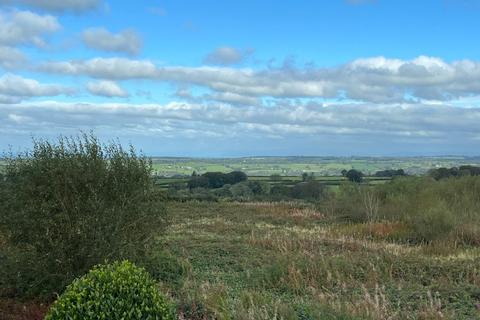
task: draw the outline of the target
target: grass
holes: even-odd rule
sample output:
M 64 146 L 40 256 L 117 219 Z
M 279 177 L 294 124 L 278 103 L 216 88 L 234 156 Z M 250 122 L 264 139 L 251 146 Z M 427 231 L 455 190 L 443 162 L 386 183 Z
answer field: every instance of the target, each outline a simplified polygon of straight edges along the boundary
M 404 232 L 405 225 L 378 222 L 370 224 L 341 224 L 311 206 L 294 203 L 187 203 L 169 203 L 173 223 L 166 236 L 160 240 L 159 247 L 177 257 L 186 271 L 179 283 L 168 281 L 163 284 L 177 302 L 181 313 L 187 319 L 217 318 L 221 319 L 480 319 L 480 312 L 476 306 L 480 301 L 480 251 L 476 248 L 436 248 L 431 245 L 411 245 L 395 241 L 395 234 Z

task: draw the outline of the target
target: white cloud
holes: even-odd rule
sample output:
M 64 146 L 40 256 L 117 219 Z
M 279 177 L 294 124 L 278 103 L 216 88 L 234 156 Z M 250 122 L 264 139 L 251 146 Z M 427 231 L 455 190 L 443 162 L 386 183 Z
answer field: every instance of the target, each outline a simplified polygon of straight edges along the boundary
M 466 140 L 469 136 L 477 136 L 480 117 L 480 108 L 461 109 L 447 105 L 435 106 L 419 104 L 408 104 L 388 105 L 378 104 L 350 105 L 333 105 L 327 106 L 311 104 L 305 105 L 280 105 L 274 108 L 261 106 L 237 107 L 227 104 L 205 104 L 174 102 L 162 105 L 158 104 L 94 103 L 67 103 L 49 101 L 49 102 L 24 103 L 17 106 L 17 111 L 34 108 L 44 111 L 46 115 L 54 113 L 63 114 L 62 117 L 70 115 L 83 115 L 76 118 L 84 125 L 93 125 L 99 121 L 118 127 L 130 122 L 151 123 L 154 128 L 156 120 L 167 121 L 172 125 L 177 122 L 178 129 L 189 127 L 190 129 L 201 128 L 206 125 L 228 130 L 236 127 L 257 133 L 268 132 L 287 137 L 291 134 L 339 134 L 356 135 L 361 134 L 382 135 L 418 138 L 430 137 L 435 138 L 441 137 L 445 138 L 457 134 L 465 135 Z M 241 130 L 232 130 L 232 134 L 245 132 Z M 117 120 L 104 121 L 105 118 Z
M 57 31 L 60 29 L 60 25 L 55 17 L 48 15 L 41 15 L 28 11 L 0 12 L 0 24 L 1 28 L 0 37 L 0 44 L 6 45 L 29 44 L 33 44 L 40 47 L 46 45 L 43 36 Z
M 3 95 L 5 99 L 9 98 L 28 97 L 53 96 L 64 94 L 71 94 L 75 91 L 73 89 L 61 85 L 51 84 L 42 84 L 35 80 L 31 79 L 24 78 L 20 76 L 8 73 L 0 77 L 0 95 Z
M 68 11 L 79 12 L 87 11 L 96 8 L 100 4 L 101 0 L 0 0 L 0 5 L 24 5 L 34 7 L 40 9 L 58 12 Z
M 128 92 L 123 89 L 116 83 L 112 81 L 98 81 L 96 82 L 89 82 L 87 85 L 87 90 L 92 94 L 100 96 L 109 97 L 127 97 L 129 96 Z
M 18 67 L 22 65 L 26 60 L 26 56 L 19 50 L 15 48 L 6 46 L 0 46 L 0 66 L 4 68 L 5 69 L 13 69 Z
M 85 75 L 96 78 L 113 79 L 152 79 L 156 77 L 158 69 L 151 61 L 145 60 L 133 60 L 125 58 L 93 58 L 95 59 L 63 62 L 50 62 L 42 63 L 38 69 L 44 72 L 72 75 Z
M 133 55 L 135 55 L 139 53 L 143 44 L 143 42 L 139 35 L 134 30 L 124 30 L 119 33 L 114 34 L 103 28 L 89 28 L 83 32 L 82 37 L 86 46 L 98 50 L 113 52 L 121 52 Z
M 235 48 L 229 47 L 219 47 L 205 57 L 204 61 L 209 64 L 228 65 L 236 64 L 244 61 L 246 57 L 253 52 L 250 50 L 240 50 Z
M 42 101 L 0 105 L 0 133 L 18 132 L 17 136 L 23 135 L 28 139 L 31 132 L 44 136 L 75 133 L 80 129 L 97 128 L 97 132 L 132 140 L 145 136 L 144 145 L 151 145 L 152 137 L 161 142 L 161 150 L 156 143 L 153 152 L 165 152 L 165 142 L 171 141 L 174 152 L 206 152 L 233 150 L 236 154 L 244 152 L 252 154 L 256 150 L 261 154 L 275 152 L 279 154 L 368 154 L 387 154 L 391 152 L 426 154 L 431 152 L 444 154 L 461 153 L 480 147 L 478 136 L 478 124 L 480 120 L 480 108 L 459 108 L 446 105 L 402 104 L 351 104 L 326 106 L 317 104 L 279 104 L 275 107 L 257 106 L 238 107 L 223 103 L 194 103 L 174 102 L 163 104 L 95 103 Z
M 0 94 L 0 104 L 16 104 L 20 102 L 21 102 L 22 99 L 19 97 L 8 96 Z
M 359 59 L 338 67 L 330 68 L 284 68 L 259 70 L 219 67 L 194 67 L 172 66 L 159 67 L 149 60 L 136 60 L 121 58 L 98 58 L 81 61 L 43 63 L 38 70 L 49 72 L 74 75 L 85 75 L 98 78 L 111 79 L 146 79 L 170 82 L 183 85 L 195 85 L 208 88 L 220 97 L 228 95 L 249 98 L 269 97 L 280 98 L 326 98 L 333 99 L 342 98 L 375 103 L 409 102 L 421 100 L 435 100 L 444 101 L 480 94 L 480 63 L 476 61 L 466 60 L 447 63 L 437 58 L 421 56 L 412 60 L 387 59 L 383 57 Z

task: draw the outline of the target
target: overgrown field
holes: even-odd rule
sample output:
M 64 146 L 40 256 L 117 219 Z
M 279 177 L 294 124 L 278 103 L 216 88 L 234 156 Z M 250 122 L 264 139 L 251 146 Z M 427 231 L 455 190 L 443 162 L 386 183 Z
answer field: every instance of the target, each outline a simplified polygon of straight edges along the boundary
M 248 176 L 242 171 L 195 173 L 188 178 L 170 179 L 163 187 L 153 173 L 150 160 L 137 154 L 132 146 L 128 151 L 118 144 L 101 145 L 94 135 L 84 135 L 71 138 L 60 137 L 57 142 L 35 141 L 31 152 L 8 159 L 0 177 L 0 320 L 127 319 L 231 320 L 382 319 L 480 319 L 480 167 L 465 166 L 434 169 L 424 176 L 406 176 L 402 170 L 391 170 L 368 177 L 353 169 L 336 176 L 320 177 L 304 171 L 301 176 Z
M 391 222 L 351 223 L 340 222 L 314 206 L 296 203 L 229 203 L 187 202 L 168 204 L 168 210 L 172 217 L 172 225 L 158 244 L 166 257 L 176 257 L 159 277 L 164 279 L 164 285 L 177 302 L 179 310 L 184 319 L 203 319 L 208 318 L 227 319 L 480 319 L 480 249 L 473 247 L 446 247 L 436 244 L 410 244 L 396 240 L 395 234 L 405 232 L 405 224 Z

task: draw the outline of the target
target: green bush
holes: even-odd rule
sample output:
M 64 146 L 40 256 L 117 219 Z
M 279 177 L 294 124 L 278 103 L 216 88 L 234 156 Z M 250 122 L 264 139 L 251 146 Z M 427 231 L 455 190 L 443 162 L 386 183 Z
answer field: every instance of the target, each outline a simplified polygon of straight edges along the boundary
M 326 189 L 325 191 L 325 186 L 317 181 L 311 180 L 310 181 L 298 183 L 291 190 L 291 196 L 298 199 L 317 200 L 321 199 L 325 195 Z
M 446 237 L 454 228 L 456 223 L 455 221 L 455 217 L 444 202 L 440 201 L 421 212 L 418 212 L 410 218 L 409 223 L 413 232 L 411 237 L 413 240 L 430 242 L 431 241 Z
M 248 182 L 244 181 L 231 186 L 230 191 L 232 195 L 235 200 L 250 200 L 253 196 L 253 192 L 249 186 Z
M 364 222 L 368 221 L 368 207 L 377 214 L 376 219 L 403 223 L 409 230 L 403 234 L 402 239 L 411 242 L 423 242 L 444 241 L 458 244 L 479 246 L 480 240 L 478 233 L 480 225 L 480 177 L 472 175 L 446 178 L 438 180 L 428 177 L 398 177 L 387 183 L 371 186 L 346 183 L 341 185 L 335 199 L 335 213 L 350 220 Z
M 74 281 L 50 308 L 45 320 L 61 320 L 70 319 L 93 320 L 102 319 L 115 320 L 126 319 L 130 320 L 141 319 L 174 320 L 175 316 L 172 306 L 158 289 L 155 282 L 145 270 L 127 261 L 114 263 L 110 265 L 100 265 L 95 267 L 86 275 Z
M 91 134 L 76 138 L 61 138 L 55 143 L 44 141 L 34 141 L 33 150 L 22 155 L 8 157 L 5 176 L 0 193 L 0 234 L 4 234 L 10 252 L 19 252 L 19 255 L 5 255 L 6 259 L 0 259 L 0 269 L 10 272 L 0 281 L 20 295 L 50 295 L 55 292 L 61 292 L 73 279 L 89 270 L 92 266 L 109 259 L 128 259 L 141 263 L 149 249 L 152 239 L 160 233 L 165 224 L 163 201 L 154 190 L 151 175 L 151 164 L 146 158 L 137 155 L 133 148 L 126 152 L 119 144 L 102 145 Z

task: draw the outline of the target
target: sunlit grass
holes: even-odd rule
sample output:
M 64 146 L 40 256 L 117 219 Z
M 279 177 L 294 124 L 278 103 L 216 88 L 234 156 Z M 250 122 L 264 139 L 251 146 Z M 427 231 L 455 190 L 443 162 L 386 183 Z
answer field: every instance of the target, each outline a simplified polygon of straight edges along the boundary
M 164 246 L 188 264 L 188 273 L 180 289 L 172 291 L 186 319 L 200 319 L 204 316 L 220 319 L 474 319 L 480 315 L 475 305 L 480 297 L 480 258 L 476 249 L 450 247 L 439 253 L 428 245 L 413 245 L 396 240 L 395 233 L 404 231 L 405 225 L 384 222 L 356 224 L 338 223 L 310 205 L 299 205 L 295 203 L 210 203 L 192 202 L 188 203 L 171 203 L 168 208 L 174 218 L 172 226 L 163 242 Z

